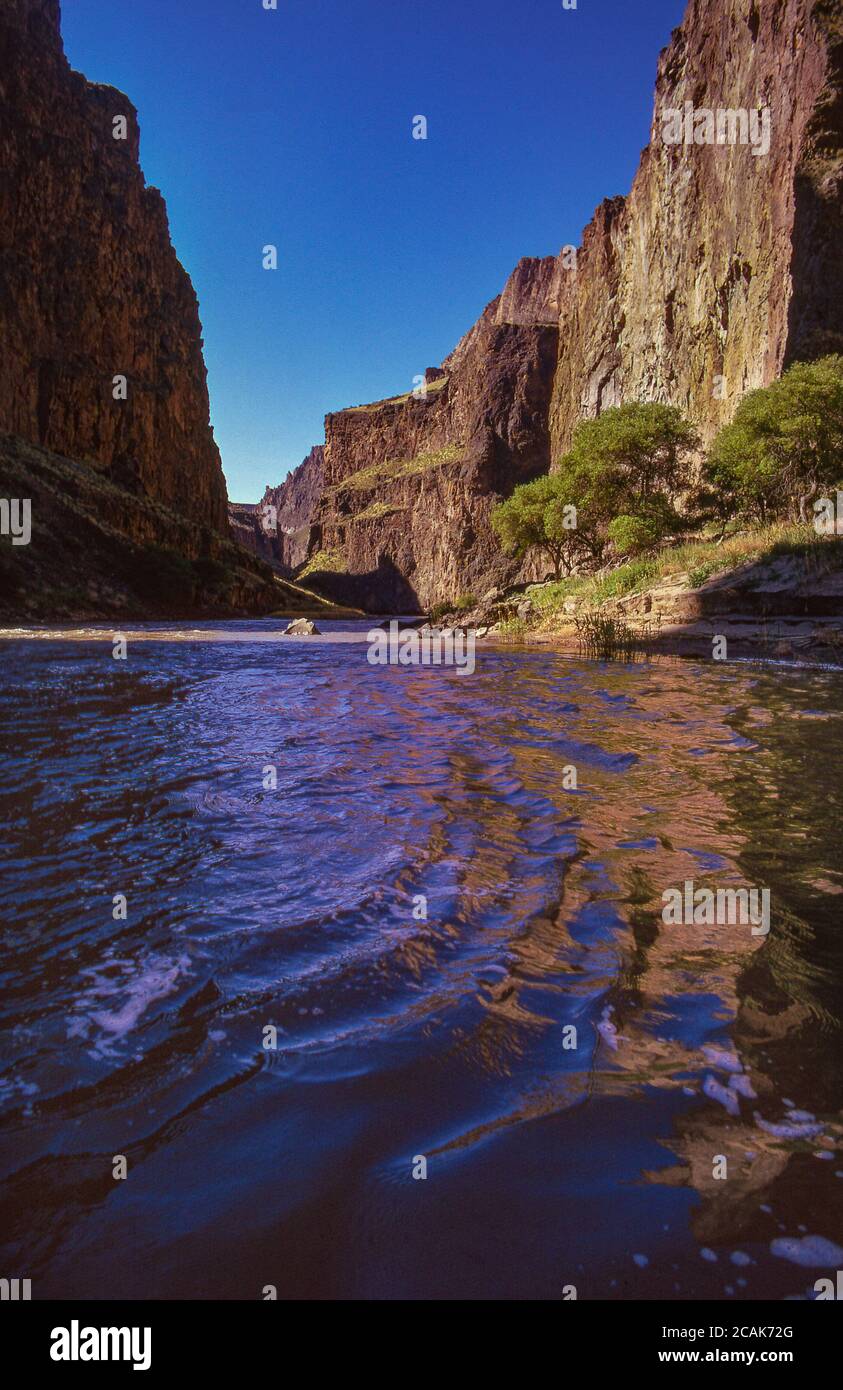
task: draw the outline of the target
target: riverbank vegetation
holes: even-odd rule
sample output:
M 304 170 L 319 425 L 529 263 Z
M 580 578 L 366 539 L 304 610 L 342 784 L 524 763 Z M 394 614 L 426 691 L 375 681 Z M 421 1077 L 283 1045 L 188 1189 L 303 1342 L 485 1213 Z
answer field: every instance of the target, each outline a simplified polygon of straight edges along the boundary
M 530 627 L 552 625 L 554 616 L 647 590 L 676 575 L 686 575 L 688 588 L 697 588 L 716 575 L 740 566 L 785 555 L 798 556 L 802 573 L 818 575 L 841 565 L 841 542 L 827 544 L 837 533 L 819 499 L 830 498 L 836 508 L 838 485 L 843 486 L 843 355 L 794 366 L 769 387 L 750 392 L 741 403 L 732 422 L 720 431 L 700 463 L 697 432 L 675 407 L 631 402 L 578 425 L 571 448 L 553 473 L 521 486 L 494 510 L 491 522 L 505 550 L 516 556 L 538 555 L 551 565 L 554 579 L 529 587 Z M 505 625 L 514 630 L 526 625 L 523 616 Z
M 721 540 L 711 537 L 664 546 L 649 554 L 624 561 L 595 573 L 576 574 L 557 581 L 527 585 L 523 596 L 530 604 L 529 619 L 510 618 L 502 623 L 501 633 L 514 637 L 529 630 L 552 631 L 562 616 L 598 608 L 605 602 L 646 592 L 677 576 L 687 576 L 687 588 L 699 588 L 710 579 L 745 566 L 788 556 L 796 557 L 803 575 L 817 577 L 843 567 L 843 538 L 828 542 L 809 525 L 776 523 L 768 526 L 741 529 Z

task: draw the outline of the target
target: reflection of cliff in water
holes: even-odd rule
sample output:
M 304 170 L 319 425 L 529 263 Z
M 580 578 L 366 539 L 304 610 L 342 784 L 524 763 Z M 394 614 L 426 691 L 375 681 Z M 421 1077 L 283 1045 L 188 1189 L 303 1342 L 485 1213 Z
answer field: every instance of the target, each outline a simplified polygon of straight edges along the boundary
M 817 685 L 815 710 L 797 713 L 786 673 L 764 671 L 755 684 L 759 705 L 741 704 L 728 716 L 735 733 L 760 745 L 752 760 L 733 760 L 716 781 L 716 795 L 722 799 L 726 822 L 744 841 L 734 858 L 748 884 L 771 888 L 772 925 L 770 935 L 736 964 L 736 1017 L 729 1031 L 733 1043 L 710 1071 L 718 1086 L 705 1108 L 677 1120 L 675 1149 L 681 1166 L 652 1175 L 657 1180 L 692 1185 L 704 1200 L 693 1218 L 694 1235 L 704 1244 L 762 1241 L 809 1232 L 839 1236 L 841 1107 L 843 1080 L 841 1057 L 843 998 L 843 947 L 839 927 L 843 876 L 839 868 L 840 786 L 835 773 L 843 748 L 843 727 L 832 680 Z M 713 1161 L 719 1153 L 728 1159 L 728 1179 L 713 1177 Z M 728 1092 L 738 1086 L 738 1114 L 728 1113 Z

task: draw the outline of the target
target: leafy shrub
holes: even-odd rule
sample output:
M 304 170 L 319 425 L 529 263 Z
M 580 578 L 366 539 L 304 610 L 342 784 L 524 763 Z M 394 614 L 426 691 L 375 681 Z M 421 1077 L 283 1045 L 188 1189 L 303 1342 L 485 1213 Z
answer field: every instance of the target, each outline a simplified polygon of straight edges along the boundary
M 704 471 L 707 500 L 716 514 L 722 517 L 737 515 L 760 522 L 790 515 L 808 521 L 808 504 L 820 489 L 831 489 L 838 480 L 843 452 L 843 355 L 831 355 L 810 363 L 796 363 L 771 385 L 748 393 L 739 404 L 733 421 L 718 433 L 709 451 Z

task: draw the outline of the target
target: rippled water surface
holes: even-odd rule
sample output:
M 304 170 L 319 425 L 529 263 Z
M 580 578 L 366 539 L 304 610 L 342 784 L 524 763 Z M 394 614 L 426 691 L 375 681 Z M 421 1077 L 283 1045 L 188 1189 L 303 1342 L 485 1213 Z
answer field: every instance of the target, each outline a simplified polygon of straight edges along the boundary
M 803 1263 L 809 1235 L 843 1243 L 841 1069 L 843 677 L 835 672 L 717 663 L 595 664 L 551 651 L 478 648 L 476 673 L 368 666 L 361 643 L 255 642 L 232 623 L 208 640 L 130 642 L 128 661 L 113 661 L 110 641 L 0 642 L 3 1064 L 0 1070 L 0 1258 L 3 1274 L 32 1277 L 34 1297 L 255 1298 L 271 1283 L 282 1297 L 557 1298 L 573 1283 L 581 1298 L 801 1297 L 825 1269 Z M 683 884 L 770 887 L 772 927 L 766 938 L 744 925 L 663 925 L 662 891 Z M 113 920 L 113 896 L 128 898 L 127 920 Z M 111 1177 L 116 1154 L 129 1161 L 126 1181 Z

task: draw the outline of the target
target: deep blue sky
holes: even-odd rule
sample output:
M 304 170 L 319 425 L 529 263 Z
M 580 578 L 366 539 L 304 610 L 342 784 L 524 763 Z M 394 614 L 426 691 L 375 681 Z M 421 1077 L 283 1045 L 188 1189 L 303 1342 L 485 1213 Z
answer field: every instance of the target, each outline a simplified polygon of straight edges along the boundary
M 657 54 L 683 16 L 684 0 L 578 0 L 577 10 L 563 10 L 562 0 L 280 0 L 274 13 L 253 0 L 63 0 L 63 31 L 70 61 L 90 78 L 125 90 L 139 109 L 144 174 L 167 199 L 173 242 L 200 295 L 214 426 L 233 500 L 256 500 L 322 439 L 325 412 L 409 390 L 415 374 L 441 361 L 497 292 L 521 255 L 548 255 L 574 243 L 602 197 L 627 192 L 649 130 Z M 261 248 L 272 241 L 280 249 L 277 273 L 261 269 Z M 429 119 L 428 141 L 411 139 L 411 120 L 418 113 Z

